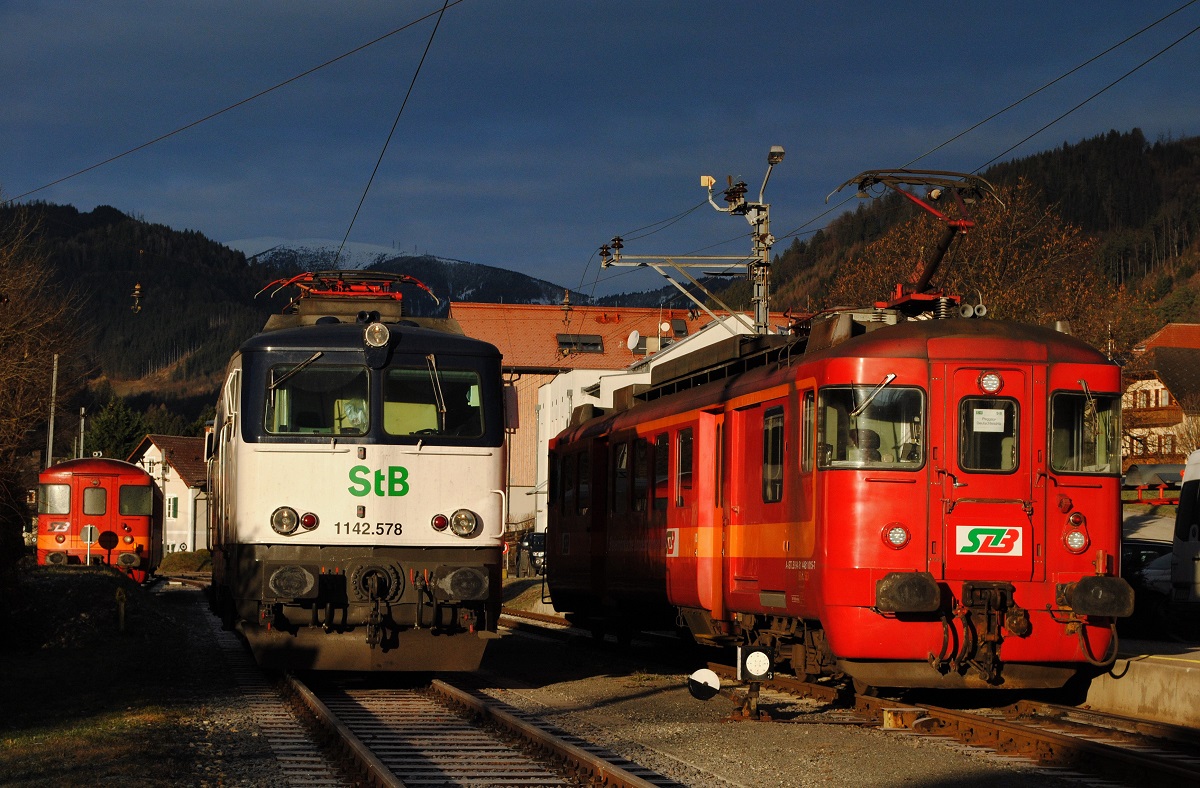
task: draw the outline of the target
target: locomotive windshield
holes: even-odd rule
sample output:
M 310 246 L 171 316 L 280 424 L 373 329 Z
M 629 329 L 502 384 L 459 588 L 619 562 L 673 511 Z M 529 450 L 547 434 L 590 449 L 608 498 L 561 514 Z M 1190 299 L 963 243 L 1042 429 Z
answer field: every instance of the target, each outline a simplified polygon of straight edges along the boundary
M 959 464 L 965 470 L 981 472 L 1011 472 L 1017 468 L 1019 454 L 1019 442 L 1018 438 L 1019 410 L 1017 401 L 1007 398 L 967 397 L 961 401 L 959 409 Z
M 1120 436 L 1119 399 L 1116 395 L 1097 395 L 1085 392 L 1058 392 L 1052 396 L 1051 466 L 1054 471 L 1062 473 L 1114 474 L 1120 471 Z
M 368 377 L 365 367 L 344 365 L 324 365 L 312 363 L 297 365 L 279 365 L 271 370 L 264 425 L 269 434 L 364 435 L 368 427 Z
M 479 375 L 473 370 L 439 369 L 432 360 L 425 368 L 392 368 L 387 370 L 384 382 L 383 426 L 388 435 L 451 435 L 463 437 L 480 437 L 483 433 L 483 425 Z
M 119 514 L 127 516 L 144 516 L 151 515 L 153 510 L 153 488 L 148 485 L 121 485 L 119 495 Z
M 66 484 L 40 484 L 38 494 L 38 514 L 68 514 L 70 510 L 70 486 Z
M 817 436 L 819 468 L 885 467 L 914 470 L 922 465 L 924 457 L 924 393 L 919 388 L 872 385 L 821 388 L 819 396 Z

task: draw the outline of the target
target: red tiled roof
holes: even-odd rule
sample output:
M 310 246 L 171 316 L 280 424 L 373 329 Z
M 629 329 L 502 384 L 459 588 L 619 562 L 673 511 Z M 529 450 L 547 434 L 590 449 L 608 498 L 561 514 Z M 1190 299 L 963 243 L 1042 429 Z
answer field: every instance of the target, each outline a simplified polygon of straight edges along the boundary
M 1161 329 L 1136 346 L 1134 350 L 1142 351 L 1160 347 L 1185 348 L 1200 349 L 1200 324 L 1190 323 L 1169 323 Z
M 712 320 L 706 313 L 700 312 L 698 317 L 690 317 L 688 309 L 628 308 L 573 306 L 567 311 L 560 305 L 522 305 L 457 302 L 451 305 L 451 316 L 458 321 L 466 335 L 485 340 L 497 346 L 503 355 L 503 366 L 509 368 L 568 370 L 576 368 L 599 369 L 621 369 L 644 357 L 629 350 L 626 343 L 631 331 L 636 330 L 643 336 L 659 336 L 659 323 L 683 319 L 690 335 Z M 579 352 L 564 354 L 560 348 L 558 337 L 563 334 L 600 336 L 604 353 Z
M 131 454 L 128 461 L 135 462 L 143 456 L 151 444 L 157 446 L 162 453 L 167 464 L 178 473 L 180 478 L 190 487 L 203 487 L 207 480 L 207 469 L 203 458 L 204 446 L 204 439 L 199 437 L 190 437 L 150 434 L 143 439 Z

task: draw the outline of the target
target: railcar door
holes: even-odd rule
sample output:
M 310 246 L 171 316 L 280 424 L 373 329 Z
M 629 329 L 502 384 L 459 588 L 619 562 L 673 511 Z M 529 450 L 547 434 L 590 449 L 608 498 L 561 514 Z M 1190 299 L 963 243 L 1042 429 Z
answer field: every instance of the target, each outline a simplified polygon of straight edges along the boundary
M 941 511 L 940 548 L 931 549 L 932 563 L 940 556 L 945 579 L 1022 581 L 1034 579 L 1042 571 L 1040 552 L 1044 527 L 1039 500 L 1041 493 L 1035 490 L 1037 461 L 1043 461 L 1044 441 L 1035 437 L 1044 434 L 1044 382 L 1036 384 L 1033 366 L 984 368 L 946 364 L 936 377 L 944 381 L 944 393 L 935 385 L 931 393 L 931 419 L 941 430 L 942 436 L 931 435 L 932 489 L 931 513 Z M 933 540 L 939 529 L 930 529 Z
M 73 504 L 80 515 L 75 533 L 78 543 L 78 548 L 86 553 L 87 545 L 81 535 L 84 527 L 91 526 L 97 528 L 97 540 L 91 547 L 91 560 L 111 563 L 111 551 L 120 541 L 115 529 L 114 516 L 118 500 L 118 491 L 117 477 L 109 475 L 78 473 L 73 477 L 78 499 Z

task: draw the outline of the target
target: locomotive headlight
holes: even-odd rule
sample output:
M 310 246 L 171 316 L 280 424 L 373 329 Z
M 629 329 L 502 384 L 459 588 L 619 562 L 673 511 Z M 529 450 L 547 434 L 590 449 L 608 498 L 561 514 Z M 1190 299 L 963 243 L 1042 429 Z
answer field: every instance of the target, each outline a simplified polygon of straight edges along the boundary
M 272 514 L 270 519 L 271 527 L 278 533 L 282 535 L 289 535 L 295 532 L 299 524 L 299 518 L 295 510 L 289 507 L 284 506 L 276 509 Z
M 123 542 L 126 544 L 132 544 L 134 541 L 134 537 L 130 535 L 125 535 L 123 538 Z
M 431 527 L 435 530 L 440 532 L 444 531 L 449 527 L 450 521 L 444 514 L 436 514 L 431 521 Z
M 389 329 L 383 323 L 375 322 L 368 324 L 364 331 L 364 341 L 367 346 L 373 348 L 379 348 L 386 347 L 388 343 L 390 335 Z
M 61 544 L 65 543 L 66 537 L 62 534 L 57 534 L 55 537 L 55 542 Z
M 981 391 L 988 394 L 997 394 L 1003 387 L 1004 383 L 1002 378 L 999 373 L 990 371 L 982 373 L 978 380 L 978 385 Z
M 1088 536 L 1084 530 L 1074 529 L 1068 531 L 1063 538 L 1064 543 L 1068 550 L 1073 553 L 1078 554 L 1083 552 L 1087 549 L 1089 542 Z
M 301 516 L 299 521 L 301 526 L 306 530 L 311 531 L 318 527 L 319 523 L 319 518 L 314 513 L 308 512 Z
M 477 515 L 469 510 L 463 509 L 459 509 L 453 513 L 450 519 L 450 528 L 452 532 L 458 536 L 466 538 L 476 535 L 479 522 Z
M 911 536 L 909 530 L 902 524 L 898 522 L 893 522 L 885 526 L 882 532 L 882 537 L 885 544 L 890 547 L 898 550 L 906 546 L 910 540 Z

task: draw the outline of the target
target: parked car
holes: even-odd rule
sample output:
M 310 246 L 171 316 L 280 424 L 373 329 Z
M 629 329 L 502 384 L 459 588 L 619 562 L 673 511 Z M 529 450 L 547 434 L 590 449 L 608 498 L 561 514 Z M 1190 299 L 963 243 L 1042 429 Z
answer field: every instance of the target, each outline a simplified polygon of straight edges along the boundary
M 1168 605 L 1170 596 L 1172 549 L 1172 542 L 1152 540 L 1126 539 L 1122 545 L 1122 559 L 1121 574 L 1134 589 L 1135 597 L 1135 607 L 1133 616 L 1118 621 L 1119 632 L 1125 636 L 1148 638 L 1160 638 L 1166 635 L 1170 620 Z
M 545 532 L 530 532 L 523 537 L 518 544 L 516 557 L 517 573 L 518 577 L 541 575 L 545 573 Z

